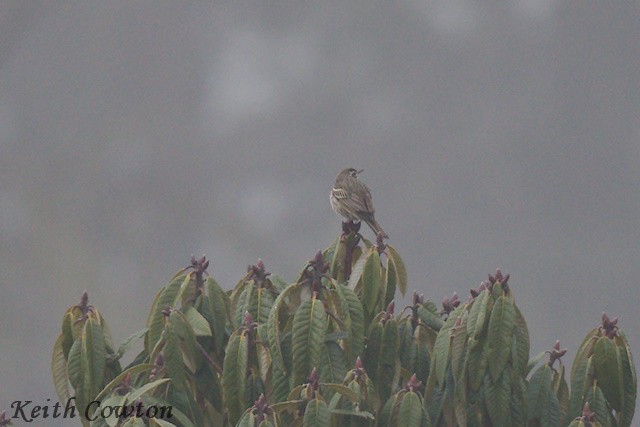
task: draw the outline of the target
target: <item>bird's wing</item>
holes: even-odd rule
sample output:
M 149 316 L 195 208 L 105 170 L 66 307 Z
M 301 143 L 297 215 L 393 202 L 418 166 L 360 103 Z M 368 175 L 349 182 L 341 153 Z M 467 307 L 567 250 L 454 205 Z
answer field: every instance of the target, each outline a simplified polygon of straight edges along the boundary
M 337 199 L 347 199 L 350 197 L 348 192 L 346 190 L 337 188 L 333 188 L 332 191 L 333 196 Z
M 359 181 L 355 184 L 359 187 L 349 194 L 344 190 L 336 190 L 344 197 L 342 202 L 348 206 L 351 212 L 363 214 L 374 214 L 373 203 L 371 199 L 371 193 L 366 185 Z M 342 197 L 336 196 L 339 200 Z
M 375 212 L 373 205 L 371 193 L 366 185 L 362 183 L 360 183 L 364 188 L 365 191 L 362 192 L 363 197 L 362 203 L 365 208 L 363 211 L 364 212 L 372 214 Z

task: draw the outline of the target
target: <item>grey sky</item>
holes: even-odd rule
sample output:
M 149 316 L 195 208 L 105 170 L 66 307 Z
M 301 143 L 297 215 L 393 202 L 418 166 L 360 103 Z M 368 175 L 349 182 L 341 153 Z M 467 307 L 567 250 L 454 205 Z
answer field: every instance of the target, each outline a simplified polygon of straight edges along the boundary
M 55 397 L 49 373 L 50 351 L 65 308 L 77 301 L 83 288 L 106 317 L 118 341 L 143 327 L 154 294 L 194 253 L 211 257 L 210 273 L 228 289 L 261 257 L 270 271 L 290 281 L 303 262 L 331 243 L 340 230 L 340 221 L 330 208 L 328 194 L 336 174 L 345 167 L 365 168 L 362 178 L 372 190 L 377 217 L 407 264 L 410 286 L 438 303 L 456 290 L 465 301 L 469 292 L 498 267 L 511 274 L 512 288 L 530 329 L 533 356 L 560 340 L 569 364 L 584 334 L 599 323 L 602 311 L 619 318 L 639 360 L 640 242 L 640 26 L 638 2 L 522 0 L 487 2 L 464 0 L 411 0 L 395 2 L 302 1 L 218 2 L 0 2 L 0 289 L 4 292 L 0 302 L 0 410 L 19 398 L 40 401 Z

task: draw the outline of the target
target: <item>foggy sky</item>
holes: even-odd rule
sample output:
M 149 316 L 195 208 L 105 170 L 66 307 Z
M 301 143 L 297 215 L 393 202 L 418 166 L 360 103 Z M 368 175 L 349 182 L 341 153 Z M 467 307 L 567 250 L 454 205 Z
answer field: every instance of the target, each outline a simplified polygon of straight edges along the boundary
M 271 272 L 291 281 L 304 262 L 332 242 L 340 231 L 340 219 L 331 211 L 328 194 L 337 173 L 349 165 L 366 171 L 360 177 L 371 189 L 378 219 L 407 264 L 410 286 L 437 303 L 457 290 L 462 298 L 498 267 L 511 275 L 510 286 L 530 328 L 532 356 L 560 341 L 569 365 L 585 333 L 599 324 L 602 311 L 619 318 L 639 360 L 640 194 L 640 18 L 637 2 L 523 0 L 480 2 L 468 0 L 409 0 L 397 2 L 301 1 L 219 2 L 0 2 L 0 290 L 0 411 L 16 400 L 54 400 L 49 355 L 65 309 L 78 301 L 83 288 L 107 320 L 118 342 L 143 326 L 154 295 L 192 255 L 208 254 L 211 274 L 227 290 L 261 257 Z

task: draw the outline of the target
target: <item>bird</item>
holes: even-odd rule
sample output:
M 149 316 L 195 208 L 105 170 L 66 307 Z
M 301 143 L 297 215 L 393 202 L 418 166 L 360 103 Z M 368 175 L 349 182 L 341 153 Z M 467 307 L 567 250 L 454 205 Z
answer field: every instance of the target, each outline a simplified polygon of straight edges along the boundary
M 374 215 L 375 211 L 372 201 L 372 197 L 369 189 L 363 182 L 358 179 L 358 175 L 364 170 L 358 170 L 354 168 L 347 168 L 338 174 L 330 194 L 330 200 L 332 208 L 337 214 L 351 221 L 364 221 L 375 233 L 383 238 L 388 238 L 388 236 L 376 220 Z

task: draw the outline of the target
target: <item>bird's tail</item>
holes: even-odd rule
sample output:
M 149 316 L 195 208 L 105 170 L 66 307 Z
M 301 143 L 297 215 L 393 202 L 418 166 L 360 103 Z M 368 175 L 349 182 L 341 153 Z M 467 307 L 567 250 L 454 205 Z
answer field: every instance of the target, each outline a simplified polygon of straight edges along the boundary
M 376 237 L 378 234 L 382 234 L 382 237 L 388 239 L 389 237 L 380 225 L 375 219 L 376 218 L 372 218 L 368 219 L 365 219 L 365 221 L 369 226 L 376 234 Z

